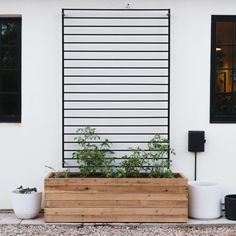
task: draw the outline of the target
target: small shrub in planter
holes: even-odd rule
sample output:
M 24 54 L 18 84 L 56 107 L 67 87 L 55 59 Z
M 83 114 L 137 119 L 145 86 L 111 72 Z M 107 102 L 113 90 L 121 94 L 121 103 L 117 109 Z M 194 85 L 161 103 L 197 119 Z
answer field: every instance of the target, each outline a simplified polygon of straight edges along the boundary
M 13 209 L 16 216 L 21 219 L 28 219 L 35 218 L 38 214 L 41 208 L 42 192 L 37 192 L 37 188 L 23 188 L 21 185 L 20 187 L 13 191 L 12 194 L 12 199 Z
M 130 148 L 130 154 L 123 157 L 119 164 L 119 168 L 114 168 L 115 162 L 114 154 L 111 151 L 111 142 L 108 140 L 101 140 L 93 128 L 78 129 L 78 135 L 76 138 L 78 145 L 78 150 L 73 153 L 73 157 L 77 160 L 80 169 L 80 173 L 69 173 L 69 178 L 56 178 L 57 173 L 50 173 L 45 180 L 45 221 L 48 222 L 187 222 L 187 179 L 180 174 L 171 172 L 171 161 L 164 159 L 169 151 L 174 154 L 174 150 L 170 149 L 168 141 L 161 139 L 159 135 L 156 135 L 149 141 L 147 151 L 140 148 Z

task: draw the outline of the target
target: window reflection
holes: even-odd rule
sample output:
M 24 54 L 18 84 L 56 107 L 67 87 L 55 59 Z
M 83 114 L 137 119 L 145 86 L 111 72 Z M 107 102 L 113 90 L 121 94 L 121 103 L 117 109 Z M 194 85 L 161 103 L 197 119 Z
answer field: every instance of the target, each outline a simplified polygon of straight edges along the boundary
M 17 51 L 15 47 L 14 48 L 8 47 L 4 47 L 3 49 L 2 47 L 1 58 L 1 64 L 3 68 L 14 68 L 12 69 L 16 68 L 17 64 Z
M 236 65 L 236 56 L 234 52 L 235 48 L 236 39 L 235 41 L 236 23 L 234 22 L 216 22 L 216 36 L 215 59 L 215 88 L 216 92 L 215 105 L 215 113 L 218 115 L 236 115 Z
M 1 34 L 2 45 L 13 45 L 17 44 L 17 27 L 16 23 L 2 23 L 2 27 Z
M 5 70 L 4 70 L 0 72 L 0 92 L 17 92 L 18 90 L 18 82 L 17 71 Z
M 1 94 L 0 97 L 0 115 L 9 116 L 15 116 L 17 111 L 18 104 L 17 99 L 17 95 L 11 94 Z
M 221 21 L 216 23 L 216 40 L 217 44 L 230 44 L 234 43 L 234 22 L 221 22 Z

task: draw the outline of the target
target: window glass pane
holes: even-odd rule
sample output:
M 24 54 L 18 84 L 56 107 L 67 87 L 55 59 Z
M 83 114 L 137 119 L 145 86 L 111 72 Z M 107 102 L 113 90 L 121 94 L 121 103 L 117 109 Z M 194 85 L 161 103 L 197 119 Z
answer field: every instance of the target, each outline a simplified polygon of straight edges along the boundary
M 21 121 L 21 59 L 21 18 L 14 18 L 0 17 L 0 122 L 17 122 Z
M 222 93 L 231 92 L 231 87 L 230 72 L 232 71 L 226 70 L 218 70 L 216 73 L 216 84 L 215 82 L 216 93 Z
M 233 69 L 236 70 L 236 44 L 233 50 L 233 59 L 234 57 Z
M 16 68 L 17 64 L 17 50 L 14 46 L 13 48 L 9 47 L 4 47 L 3 49 L 2 47 L 1 54 L 1 67 L 4 68 Z
M 16 23 L 2 23 L 1 38 L 2 36 L 2 45 L 15 45 L 17 42 L 17 27 Z
M 228 116 L 236 115 L 236 71 L 228 70 L 226 71 L 222 70 L 218 70 L 216 74 L 216 84 L 215 82 L 216 87 L 215 100 L 215 104 L 214 109 L 215 115 Z
M 216 43 L 217 45 L 222 44 L 232 44 L 233 42 L 234 36 L 233 31 L 234 33 L 234 22 L 216 22 Z
M 18 113 L 18 108 L 17 110 L 18 104 L 18 95 L 12 94 L 0 94 L 0 115 L 9 116 L 16 116 Z
M 17 71 L 12 71 L 4 70 L 0 72 L 0 92 L 14 92 L 18 91 L 18 84 Z
M 231 68 L 233 68 L 233 55 L 234 47 L 232 46 L 221 46 L 216 48 L 216 69 Z
M 216 99 L 215 114 L 218 115 L 225 116 L 229 116 L 236 115 L 236 106 L 235 104 L 236 100 L 236 96 L 235 95 L 233 96 L 230 94 L 217 94 Z
M 234 70 L 232 71 L 231 72 L 231 81 L 232 87 L 231 85 L 232 89 L 231 89 L 233 93 L 235 93 L 234 97 L 235 95 L 236 97 L 236 71 Z

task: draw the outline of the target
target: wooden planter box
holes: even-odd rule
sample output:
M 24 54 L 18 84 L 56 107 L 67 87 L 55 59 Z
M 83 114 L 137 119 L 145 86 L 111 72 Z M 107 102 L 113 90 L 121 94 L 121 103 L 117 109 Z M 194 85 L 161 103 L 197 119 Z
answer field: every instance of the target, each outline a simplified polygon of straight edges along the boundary
M 45 222 L 187 222 L 188 216 L 188 200 L 187 179 L 180 174 L 176 174 L 177 178 L 168 179 L 148 178 L 58 178 L 49 178 L 54 174 L 52 173 L 45 178 Z

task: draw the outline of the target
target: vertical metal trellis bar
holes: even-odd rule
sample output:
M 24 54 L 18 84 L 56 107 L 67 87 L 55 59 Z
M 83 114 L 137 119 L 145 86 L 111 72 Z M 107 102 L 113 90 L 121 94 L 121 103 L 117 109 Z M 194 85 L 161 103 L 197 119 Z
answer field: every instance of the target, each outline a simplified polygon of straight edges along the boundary
M 65 161 L 64 151 L 65 153 L 64 146 L 64 17 L 65 17 L 64 13 L 64 9 L 62 9 L 62 165 L 63 169 L 65 166 L 64 159 Z
M 170 22 L 171 24 L 170 19 L 171 15 L 170 13 L 170 9 L 168 9 L 168 140 L 170 145 Z M 170 149 L 168 152 L 168 160 L 170 160 Z M 169 161 L 168 164 L 169 165 L 170 165 Z

